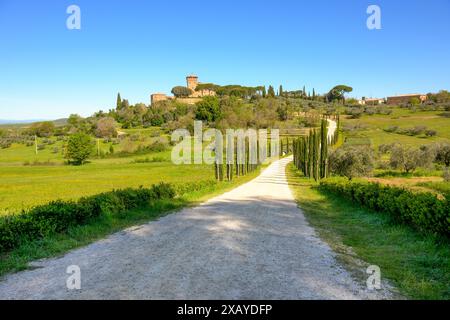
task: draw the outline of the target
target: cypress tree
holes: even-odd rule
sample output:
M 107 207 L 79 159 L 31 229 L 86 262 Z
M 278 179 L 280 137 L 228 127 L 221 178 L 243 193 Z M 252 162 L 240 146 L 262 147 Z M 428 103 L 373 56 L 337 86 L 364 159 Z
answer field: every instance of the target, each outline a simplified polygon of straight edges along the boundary
M 116 108 L 117 110 L 121 109 L 122 105 L 122 100 L 119 92 L 117 95 Z
M 320 178 L 324 178 L 326 177 L 328 150 L 328 143 L 327 126 L 327 122 L 326 120 L 322 120 L 321 127 L 321 132 L 320 153 Z
M 317 174 L 318 150 L 317 151 L 318 143 L 317 134 L 316 130 L 313 131 L 312 140 L 313 140 L 312 151 L 313 154 L 312 159 L 313 163 L 312 164 L 312 176 L 317 182 Z
M 314 132 L 310 131 L 308 145 L 308 167 L 307 165 L 308 171 L 308 177 L 312 177 L 313 175 L 313 169 L 314 147 L 314 138 L 313 133 Z
M 272 85 L 270 85 L 268 89 L 267 95 L 269 98 L 273 98 L 275 97 L 275 93 L 274 89 Z
M 279 87 L 279 96 L 283 96 L 283 88 L 281 84 Z

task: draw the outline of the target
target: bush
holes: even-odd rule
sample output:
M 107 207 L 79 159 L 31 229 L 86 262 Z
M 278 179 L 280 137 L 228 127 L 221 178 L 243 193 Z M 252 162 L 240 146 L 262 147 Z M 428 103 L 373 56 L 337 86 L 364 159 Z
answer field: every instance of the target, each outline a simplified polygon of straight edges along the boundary
M 378 183 L 357 183 L 340 180 L 325 180 L 320 183 L 321 190 L 344 196 L 349 200 L 375 211 L 385 212 L 389 214 L 396 222 L 410 225 L 421 231 L 430 232 L 446 236 L 450 236 L 450 203 L 447 196 L 443 199 L 439 199 L 434 193 L 413 193 L 412 191 L 401 188 L 389 186 L 385 186 Z
M 6 149 L 11 147 L 12 143 L 11 142 L 6 140 L 2 140 L 1 142 L 0 140 L 0 146 L 2 149 Z
M 437 135 L 437 131 L 435 130 L 433 130 L 429 129 L 431 130 L 426 130 L 425 133 L 426 136 L 431 137 L 435 136 Z
M 72 226 L 83 224 L 94 218 L 104 215 L 122 214 L 128 210 L 144 207 L 154 201 L 162 199 L 170 199 L 175 197 L 176 192 L 172 185 L 165 183 L 161 183 L 148 188 L 142 188 L 134 189 L 130 188 L 103 193 L 96 195 L 82 198 L 76 202 L 72 201 L 54 201 L 44 205 L 37 206 L 26 212 L 22 210 L 21 214 L 4 216 L 0 217 L 0 252 L 12 249 L 25 241 L 36 240 L 52 234 L 64 232 Z
M 392 133 L 397 132 L 398 128 L 398 126 L 390 126 L 387 128 L 383 130 L 390 133 Z

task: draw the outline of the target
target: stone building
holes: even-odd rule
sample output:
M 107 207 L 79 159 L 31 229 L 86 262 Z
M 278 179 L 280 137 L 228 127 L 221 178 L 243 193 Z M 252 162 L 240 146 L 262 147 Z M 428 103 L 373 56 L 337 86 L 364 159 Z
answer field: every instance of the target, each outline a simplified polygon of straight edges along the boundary
M 174 98 L 166 95 L 167 94 L 161 93 L 153 93 L 155 94 L 151 94 L 151 103 L 152 105 L 157 102 L 159 101 L 163 101 L 167 100 L 172 99 Z
M 360 105 L 368 105 L 368 106 L 372 105 L 377 105 L 384 104 L 385 102 L 385 100 L 380 98 L 367 98 L 363 97 L 360 101 L 359 99 L 358 102 Z
M 200 101 L 202 97 L 209 96 L 214 96 L 217 94 L 212 90 L 206 89 L 195 91 L 199 83 L 198 80 L 198 76 L 194 75 L 188 75 L 186 78 L 186 86 L 192 90 L 192 94 L 188 97 L 184 98 L 179 98 L 177 99 L 188 104 L 193 104 L 198 101 Z M 162 93 L 155 93 L 151 95 L 151 105 L 159 101 L 163 101 L 173 99 L 175 98 Z
M 424 102 L 427 100 L 427 96 L 423 94 L 407 94 L 405 95 L 399 95 L 395 96 L 387 97 L 387 104 L 391 105 L 404 104 L 409 103 L 412 98 L 418 98 L 422 104 Z
M 195 91 L 196 88 L 198 84 L 198 76 L 194 75 L 189 75 L 186 77 L 187 87 L 193 91 Z

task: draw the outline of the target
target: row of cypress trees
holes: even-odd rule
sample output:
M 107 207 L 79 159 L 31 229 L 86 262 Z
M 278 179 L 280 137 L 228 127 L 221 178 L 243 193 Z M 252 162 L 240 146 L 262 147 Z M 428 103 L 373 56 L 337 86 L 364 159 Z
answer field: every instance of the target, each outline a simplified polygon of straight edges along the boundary
M 243 176 L 249 173 L 254 171 L 258 168 L 260 164 L 259 149 L 259 142 L 257 148 L 257 163 L 251 163 L 255 161 L 250 161 L 250 147 L 249 142 L 246 138 L 244 141 L 244 146 L 245 152 L 244 157 L 246 158 L 238 160 L 238 153 L 234 151 L 233 159 L 227 159 L 225 163 L 220 163 L 219 164 L 217 160 L 214 165 L 215 175 L 216 180 L 221 181 L 226 180 L 231 182 L 234 176 Z M 234 141 L 234 150 L 237 150 L 237 141 Z M 269 148 L 270 150 L 270 143 Z
M 328 141 L 328 131 L 327 127 L 328 121 L 323 119 L 319 130 L 317 129 L 310 130 L 309 135 L 301 137 L 295 140 L 293 144 L 294 164 L 298 169 L 302 171 L 305 176 L 317 180 L 325 178 L 328 176 L 328 145 L 334 141 Z M 330 140 L 334 140 L 334 137 Z

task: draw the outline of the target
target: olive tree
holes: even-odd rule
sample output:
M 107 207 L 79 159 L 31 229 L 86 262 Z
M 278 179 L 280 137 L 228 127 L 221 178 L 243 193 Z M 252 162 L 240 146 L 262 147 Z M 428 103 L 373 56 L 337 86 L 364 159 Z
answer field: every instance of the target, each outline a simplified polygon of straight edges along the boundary
M 100 119 L 99 119 L 97 123 L 96 124 L 95 134 L 97 137 L 104 138 L 108 138 L 117 137 L 117 129 L 116 131 L 117 124 L 116 122 L 113 118 L 109 117 L 105 117 Z
M 435 155 L 433 148 L 427 146 L 423 146 L 419 148 L 415 148 L 407 146 L 403 146 L 397 143 L 391 150 L 390 163 L 391 168 L 396 169 L 400 169 L 406 173 L 414 172 L 418 167 L 424 167 L 430 165 Z
M 447 167 L 449 167 L 450 165 L 450 144 L 448 143 L 442 143 L 438 145 L 436 149 L 436 161 L 439 163 L 443 164 Z
M 344 146 L 330 153 L 329 158 L 329 164 L 331 172 L 334 174 L 346 177 L 350 180 L 355 177 L 366 176 L 370 176 L 372 172 L 374 164 L 374 157 L 373 152 L 371 148 L 367 147 Z

